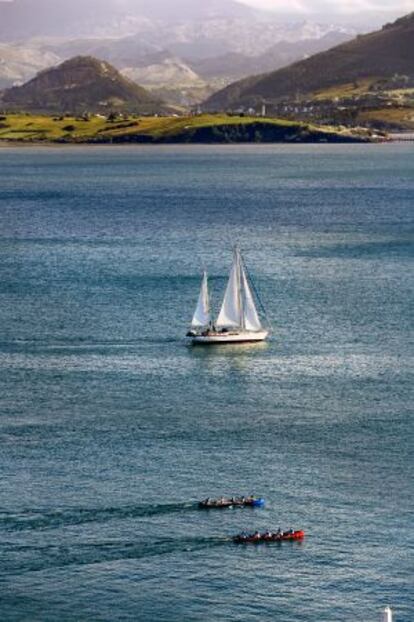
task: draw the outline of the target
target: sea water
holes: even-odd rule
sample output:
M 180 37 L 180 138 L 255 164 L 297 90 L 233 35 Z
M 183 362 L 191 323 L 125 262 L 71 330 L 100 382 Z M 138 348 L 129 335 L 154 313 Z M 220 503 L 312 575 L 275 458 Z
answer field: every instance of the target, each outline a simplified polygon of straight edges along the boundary
M 376 622 L 386 604 L 393 606 L 396 622 L 414 621 L 412 581 L 413 525 L 412 320 L 412 215 L 414 196 L 414 153 L 411 144 L 377 145 L 23 148 L 0 149 L 0 617 L 3 622 L 102 621 L 129 620 L 167 622 L 205 621 Z M 214 310 L 218 311 L 235 242 L 239 243 L 274 330 L 270 342 L 256 345 L 189 347 L 184 339 L 197 299 L 203 268 L 209 271 Z M 235 546 L 230 537 L 242 530 L 304 528 L 304 543 L 252 546 Z M 266 497 L 266 508 L 199 511 L 195 502 L 206 497 L 250 493 Z

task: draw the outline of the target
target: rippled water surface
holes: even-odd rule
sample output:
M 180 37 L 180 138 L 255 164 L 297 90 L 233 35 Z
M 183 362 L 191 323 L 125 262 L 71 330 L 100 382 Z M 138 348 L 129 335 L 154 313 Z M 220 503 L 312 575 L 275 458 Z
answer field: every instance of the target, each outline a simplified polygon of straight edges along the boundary
M 378 622 L 380 609 L 391 603 L 397 622 L 414 621 L 412 582 L 413 522 L 412 332 L 412 213 L 414 197 L 414 155 L 411 145 L 298 146 L 22 149 L 0 150 L 0 236 L 0 619 L 7 622 L 153 620 L 159 622 L 205 621 Z M 233 241 L 239 241 L 275 329 L 268 345 L 189 348 L 183 338 L 196 300 L 203 266 L 209 269 L 215 309 L 224 290 Z M 307 536 L 302 544 L 236 546 L 230 537 L 239 531 L 280 527 L 304 528 Z M 198 511 L 196 501 L 207 496 L 253 492 L 265 496 L 268 505 L 262 510 Z

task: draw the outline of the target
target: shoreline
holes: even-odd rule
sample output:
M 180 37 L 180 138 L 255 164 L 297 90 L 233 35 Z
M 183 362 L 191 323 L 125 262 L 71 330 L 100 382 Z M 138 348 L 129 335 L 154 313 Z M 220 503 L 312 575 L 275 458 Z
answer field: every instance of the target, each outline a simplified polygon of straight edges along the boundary
M 364 128 L 347 128 L 343 126 L 322 126 L 284 119 L 225 115 L 207 115 L 180 117 L 137 117 L 114 121 L 101 117 L 53 117 L 45 115 L 21 114 L 3 114 L 0 125 L 0 145 L 48 145 L 60 146 L 87 145 L 167 145 L 200 144 L 217 145 L 240 144 L 276 144 L 367 143 L 387 141 L 387 136 Z
M 186 148 L 197 147 L 203 148 L 212 147 L 228 148 L 235 147 L 291 146 L 295 147 L 306 146 L 330 146 L 369 145 L 408 143 L 408 140 L 387 140 L 383 141 L 342 141 L 323 142 L 319 141 L 309 142 L 268 142 L 210 143 L 173 142 L 163 143 L 134 143 L 130 142 L 122 143 L 95 143 L 91 142 L 73 143 L 65 143 L 47 142 L 41 141 L 37 142 L 5 141 L 0 141 L 0 150 L 27 148 L 40 149 L 38 148 L 62 150 L 82 148 L 90 149 L 94 148 L 99 149 L 103 148 L 120 149 L 131 148 L 142 149 L 178 147 Z
M 84 147 L 91 148 L 100 148 L 104 147 L 117 148 L 133 147 L 140 148 L 169 147 L 195 147 L 193 146 L 208 147 L 263 146 L 288 145 L 294 146 L 313 145 L 373 145 L 403 142 L 408 142 L 413 139 L 394 138 L 372 139 L 356 138 L 351 139 L 313 140 L 278 140 L 272 141 L 268 140 L 260 141 L 201 141 L 179 140 L 141 141 L 137 140 L 113 141 L 67 141 L 41 140 L 37 141 L 33 140 L 18 140 L 0 139 L 0 149 L 24 147 L 40 148 L 38 147 L 62 149 Z

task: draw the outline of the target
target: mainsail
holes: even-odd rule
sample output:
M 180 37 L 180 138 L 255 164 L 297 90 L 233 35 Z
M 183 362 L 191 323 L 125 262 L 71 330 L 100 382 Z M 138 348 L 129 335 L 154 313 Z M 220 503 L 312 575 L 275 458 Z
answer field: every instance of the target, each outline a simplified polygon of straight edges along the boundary
M 250 331 L 260 331 L 262 328 L 248 281 L 238 248 L 234 250 L 234 258 L 227 287 L 221 309 L 216 324 L 218 328 L 229 327 L 238 327 Z
M 244 290 L 244 326 L 247 330 L 256 331 L 261 330 L 262 328 L 261 324 L 250 288 L 248 282 L 245 271 L 243 266 L 241 266 L 243 288 Z
M 208 273 L 204 272 L 202 283 L 198 300 L 197 306 L 193 317 L 191 326 L 194 328 L 207 326 L 211 323 L 210 306 L 209 300 L 208 283 L 207 274 Z
M 241 314 L 240 283 L 240 265 L 238 253 L 239 252 L 235 251 L 233 264 L 231 270 L 229 279 L 222 305 L 216 324 L 217 327 L 240 327 L 242 319 Z

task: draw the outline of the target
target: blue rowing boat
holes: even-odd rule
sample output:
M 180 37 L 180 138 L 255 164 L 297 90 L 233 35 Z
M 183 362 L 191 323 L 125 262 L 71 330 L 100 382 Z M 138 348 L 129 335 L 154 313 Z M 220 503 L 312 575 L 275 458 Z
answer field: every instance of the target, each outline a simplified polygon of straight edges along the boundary
M 208 498 L 204 500 L 199 502 L 199 508 L 204 509 L 220 509 L 236 507 L 262 507 L 266 504 L 264 498 L 258 497 L 249 496 L 247 497 L 222 497 L 218 499 L 212 499 Z

